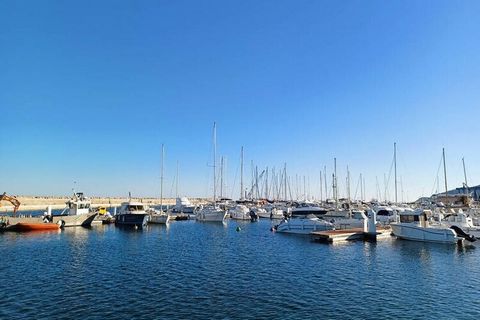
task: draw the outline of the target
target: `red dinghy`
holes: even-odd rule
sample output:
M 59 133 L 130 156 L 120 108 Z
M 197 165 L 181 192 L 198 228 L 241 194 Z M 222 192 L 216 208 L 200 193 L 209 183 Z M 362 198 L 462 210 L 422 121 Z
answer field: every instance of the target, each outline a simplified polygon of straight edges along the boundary
M 6 228 L 10 231 L 28 232 L 29 231 L 46 231 L 57 230 L 61 227 L 58 224 L 54 223 L 17 223 L 17 224 L 9 226 Z

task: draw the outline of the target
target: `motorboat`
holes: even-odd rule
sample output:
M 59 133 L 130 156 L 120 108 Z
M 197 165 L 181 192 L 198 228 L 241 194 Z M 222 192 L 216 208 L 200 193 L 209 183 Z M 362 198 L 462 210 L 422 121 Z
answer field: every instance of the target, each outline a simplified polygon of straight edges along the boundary
M 169 222 L 171 217 L 169 213 L 168 212 L 153 210 L 151 211 L 150 212 L 150 217 L 148 222 L 151 224 L 165 224 Z
M 180 198 L 176 198 L 176 205 L 171 208 L 171 212 L 174 214 L 182 214 L 193 215 L 195 211 L 195 206 L 191 204 L 191 203 L 187 197 L 182 197 Z
M 428 219 L 428 215 L 431 215 L 431 211 L 420 209 L 413 211 L 405 211 L 399 213 L 399 221 L 390 224 L 392 228 L 392 232 L 396 237 L 401 239 L 425 242 L 434 242 L 439 243 L 454 244 L 463 242 L 465 238 L 461 236 L 453 229 L 447 226 L 438 225 L 436 226 L 431 226 Z
M 149 218 L 149 213 L 147 213 L 148 207 L 142 203 L 133 201 L 130 201 L 122 203 L 116 216 L 115 217 L 115 225 L 120 226 L 132 226 L 142 228 L 146 226 L 148 222 Z
M 240 220 L 251 220 L 250 210 L 247 206 L 239 204 L 236 205 L 228 210 L 231 219 Z
M 196 216 L 196 220 L 202 222 L 224 222 L 227 218 L 228 214 L 228 210 L 222 209 L 216 206 L 204 206 L 206 207 L 202 207 L 197 211 Z
M 274 227 L 274 231 L 278 232 L 298 234 L 309 234 L 314 231 L 319 231 L 334 230 L 335 228 L 333 224 L 327 221 L 320 219 L 312 214 L 311 215 L 300 217 L 294 217 L 287 219 L 282 220 L 279 224 Z
M 312 214 L 318 217 L 324 216 L 329 210 L 321 207 L 313 206 L 300 206 L 302 207 L 297 207 L 292 209 L 291 212 L 291 216 L 294 217 L 304 217 Z
M 361 228 L 364 226 L 364 222 L 367 218 L 364 211 L 358 210 L 341 210 L 337 211 L 329 211 L 321 218 L 333 224 L 336 229 L 344 229 Z

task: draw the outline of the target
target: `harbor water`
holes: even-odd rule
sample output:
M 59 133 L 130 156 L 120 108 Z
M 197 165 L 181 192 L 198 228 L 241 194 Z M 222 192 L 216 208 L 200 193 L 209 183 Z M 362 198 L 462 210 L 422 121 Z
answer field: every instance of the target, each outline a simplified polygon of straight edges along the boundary
M 108 224 L 89 228 L 67 228 L 57 232 L 0 234 L 1 270 L 0 293 L 0 319 L 236 319 L 276 318 L 281 319 L 370 319 L 374 318 L 391 319 L 480 319 L 480 249 L 388 239 L 375 242 L 349 242 L 328 245 L 312 242 L 309 237 L 288 235 L 271 232 L 272 223 L 266 219 L 255 223 L 230 221 L 224 225 L 218 223 L 174 222 L 166 226 L 152 225 L 143 230 L 123 229 Z

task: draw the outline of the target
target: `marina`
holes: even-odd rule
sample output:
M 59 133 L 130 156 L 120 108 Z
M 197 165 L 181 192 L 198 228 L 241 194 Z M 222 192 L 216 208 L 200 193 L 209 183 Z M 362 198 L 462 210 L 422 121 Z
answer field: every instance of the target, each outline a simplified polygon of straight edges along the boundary
M 3 0 L 0 4 L 1 37 L 0 108 L 0 320 L 48 319 L 59 320 L 309 319 L 480 320 L 480 155 L 476 133 L 480 117 L 480 1 L 313 1 L 309 0 L 263 1 L 31 1 Z

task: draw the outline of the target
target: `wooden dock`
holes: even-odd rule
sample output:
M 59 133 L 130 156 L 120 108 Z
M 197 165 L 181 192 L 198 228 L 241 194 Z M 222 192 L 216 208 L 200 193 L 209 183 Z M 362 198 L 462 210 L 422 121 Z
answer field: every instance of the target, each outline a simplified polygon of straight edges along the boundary
M 390 237 L 391 229 L 384 228 L 378 227 L 376 233 L 372 234 L 366 232 L 361 228 L 344 229 L 338 230 L 318 231 L 314 231 L 310 233 L 312 236 L 314 241 L 319 242 L 327 243 L 331 243 L 340 241 L 367 240 L 375 240 L 379 238 L 386 238 Z

